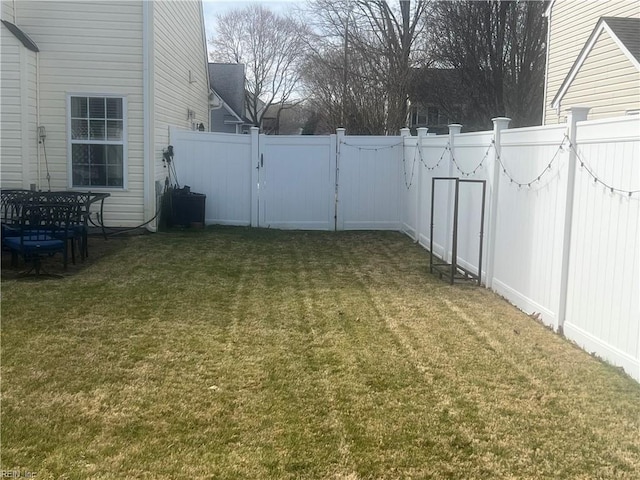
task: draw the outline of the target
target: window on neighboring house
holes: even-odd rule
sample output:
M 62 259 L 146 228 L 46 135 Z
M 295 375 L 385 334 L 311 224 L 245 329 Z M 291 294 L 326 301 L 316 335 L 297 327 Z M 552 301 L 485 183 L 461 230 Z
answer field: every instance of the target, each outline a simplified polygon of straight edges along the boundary
M 427 116 L 426 116 L 425 112 L 417 107 L 412 107 L 411 114 L 411 125 L 426 125 Z
M 429 106 L 427 107 L 412 107 L 411 114 L 411 126 L 436 126 L 447 125 L 449 122 L 446 113 L 437 107 Z
M 69 96 L 71 169 L 73 187 L 124 187 L 124 177 L 126 154 L 125 148 L 126 98 L 120 97 Z
M 436 107 L 428 107 L 428 125 L 439 125 L 439 109 Z

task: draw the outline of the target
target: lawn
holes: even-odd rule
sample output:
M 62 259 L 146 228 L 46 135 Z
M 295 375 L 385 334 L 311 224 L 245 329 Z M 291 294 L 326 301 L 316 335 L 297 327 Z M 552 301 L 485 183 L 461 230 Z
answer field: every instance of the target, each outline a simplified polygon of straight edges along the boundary
M 3 270 L 1 344 L 1 469 L 37 473 L 37 478 L 100 479 L 356 479 L 637 478 L 640 467 L 640 384 L 564 340 L 487 290 L 467 285 L 451 286 L 428 273 L 428 253 L 400 233 L 334 233 L 283 232 L 240 228 L 210 228 L 108 240 L 94 239 L 89 261 L 71 268 L 65 278 L 41 281 L 17 280 Z

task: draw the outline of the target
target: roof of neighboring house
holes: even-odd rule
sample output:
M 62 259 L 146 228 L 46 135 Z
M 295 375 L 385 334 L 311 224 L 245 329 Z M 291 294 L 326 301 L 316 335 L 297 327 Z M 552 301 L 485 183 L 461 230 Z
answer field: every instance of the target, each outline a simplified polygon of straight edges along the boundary
M 39 52 L 39 49 L 35 42 L 24 32 L 18 27 L 16 25 L 5 20 L 0 20 L 15 37 L 28 49 L 34 52 Z
M 601 17 L 597 24 L 564 80 L 560 88 L 553 99 L 552 106 L 556 108 L 568 89 L 596 43 L 601 33 L 606 31 L 618 46 L 623 53 L 640 72 L 640 18 L 610 17 Z
M 209 63 L 208 68 L 211 87 L 222 99 L 238 116 L 242 116 L 244 112 L 245 80 L 245 68 L 243 64 Z
M 411 73 L 409 89 L 409 97 L 412 102 L 425 104 L 432 103 L 440 103 L 444 97 L 457 97 L 461 88 L 459 73 L 456 69 L 446 68 L 422 68 L 420 69 L 413 69 Z

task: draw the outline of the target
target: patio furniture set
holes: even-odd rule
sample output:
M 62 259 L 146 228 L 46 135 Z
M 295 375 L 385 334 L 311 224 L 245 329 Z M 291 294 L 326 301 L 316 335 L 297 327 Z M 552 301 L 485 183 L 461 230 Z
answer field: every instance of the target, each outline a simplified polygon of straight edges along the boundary
M 18 258 L 22 257 L 32 267 L 26 274 L 33 272 L 37 275 L 45 272 L 42 267 L 42 258 L 53 256 L 58 253 L 62 254 L 63 268 L 67 270 L 69 247 L 71 251 L 71 260 L 75 265 L 77 248 L 83 261 L 88 254 L 88 236 L 91 206 L 100 201 L 100 220 L 101 218 L 105 199 L 109 197 L 110 193 L 102 193 L 67 191 L 55 191 L 39 192 L 17 189 L 7 190 L 3 189 L 0 193 L 2 248 L 11 251 L 12 265 L 16 267 Z

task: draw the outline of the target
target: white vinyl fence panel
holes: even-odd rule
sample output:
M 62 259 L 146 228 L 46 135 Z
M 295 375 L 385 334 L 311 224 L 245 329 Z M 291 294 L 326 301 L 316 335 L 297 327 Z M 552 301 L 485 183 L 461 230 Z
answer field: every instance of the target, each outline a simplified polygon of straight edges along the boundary
M 250 225 L 251 221 L 252 178 L 251 139 L 250 135 L 239 135 L 198 132 L 171 128 L 170 141 L 174 148 L 174 163 L 177 179 L 181 184 L 190 186 L 192 192 L 202 193 L 206 194 L 205 217 L 205 224 Z
M 417 152 L 417 173 L 412 188 L 416 188 L 416 218 L 413 227 L 417 233 L 417 239 L 422 246 L 428 247 L 430 243 L 430 222 L 432 183 L 432 177 L 446 177 L 450 175 L 449 168 L 450 162 L 449 137 L 431 136 L 433 137 L 424 137 L 420 143 L 422 147 Z M 442 188 L 444 184 L 440 184 L 436 187 L 434 225 L 434 253 L 441 257 L 446 257 L 448 239 L 451 234 L 451 223 L 449 212 L 447 211 L 450 196 L 448 188 Z
M 566 194 L 568 152 L 565 141 L 566 125 L 548 127 L 540 127 L 502 131 L 501 155 L 498 159 L 499 177 L 499 195 L 493 278 L 493 288 L 503 296 L 529 313 L 539 313 L 546 324 L 555 325 L 557 318 L 557 307 L 559 299 L 563 224 Z
M 267 228 L 321 230 L 333 230 L 335 213 L 335 136 L 272 136 L 260 135 L 259 215 L 258 226 Z
M 487 197 L 485 203 L 485 221 L 484 230 L 487 231 L 491 186 L 488 181 L 489 177 L 488 167 L 491 161 L 493 152 L 492 144 L 493 132 L 478 132 L 456 136 L 449 166 L 450 176 L 457 177 L 463 180 L 486 181 Z M 457 263 L 473 273 L 478 274 L 479 252 L 482 211 L 482 187 L 480 183 L 460 183 L 459 191 L 458 220 Z M 448 214 L 451 218 L 451 229 L 453 221 L 453 198 L 448 200 L 451 206 Z M 486 255 L 487 249 L 483 248 L 483 264 L 486 264 Z M 449 256 L 451 255 L 452 242 L 448 242 Z
M 338 176 L 338 230 L 400 230 L 400 206 L 401 202 L 400 191 L 401 185 L 400 174 L 404 145 L 402 137 L 375 137 L 353 136 L 355 137 L 339 137 Z
M 640 194 L 629 196 L 627 192 L 640 190 L 640 143 L 637 118 L 578 123 L 577 160 L 585 165 L 577 168 L 575 198 L 572 228 L 567 307 L 564 333 L 586 349 L 624 368 L 640 381 Z

